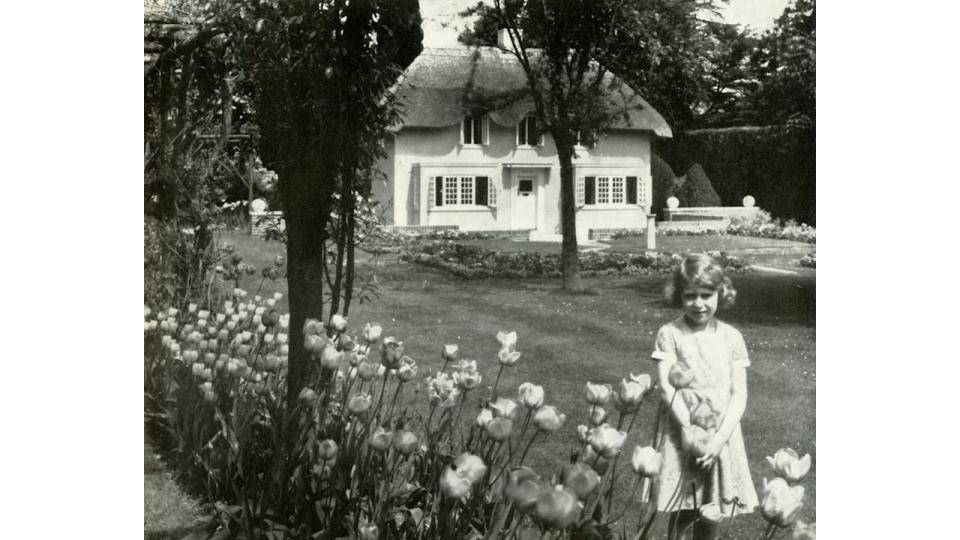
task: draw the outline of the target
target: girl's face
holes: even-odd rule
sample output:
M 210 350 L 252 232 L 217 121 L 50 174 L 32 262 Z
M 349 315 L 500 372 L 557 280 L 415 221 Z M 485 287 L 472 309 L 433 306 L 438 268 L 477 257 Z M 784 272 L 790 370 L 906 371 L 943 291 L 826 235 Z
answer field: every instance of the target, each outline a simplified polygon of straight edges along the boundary
M 681 304 L 688 322 L 697 327 L 706 325 L 716 314 L 718 307 L 718 290 L 701 286 L 693 286 L 684 289 L 681 296 Z

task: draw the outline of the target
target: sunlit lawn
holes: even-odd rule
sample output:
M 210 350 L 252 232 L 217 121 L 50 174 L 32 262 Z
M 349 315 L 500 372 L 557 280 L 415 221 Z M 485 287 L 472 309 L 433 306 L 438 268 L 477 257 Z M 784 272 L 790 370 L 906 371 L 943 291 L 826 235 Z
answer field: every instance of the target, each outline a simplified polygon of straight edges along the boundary
M 585 381 L 616 384 L 629 373 L 653 373 L 653 363 L 648 360 L 657 328 L 679 314 L 661 301 L 662 277 L 586 279 L 596 295 L 573 296 L 557 293 L 558 280 L 459 280 L 436 270 L 398 262 L 391 256 L 373 264 L 362 264 L 361 274 L 375 277 L 381 296 L 376 300 L 351 306 L 349 319 L 355 332 L 367 321 L 382 323 L 386 333 L 404 341 L 407 354 L 419 362 L 422 376 L 442 366 L 438 351 L 444 343 L 459 343 L 462 355 L 478 361 L 486 383 L 492 384 L 498 367 L 496 333 L 500 330 L 517 330 L 522 360 L 503 374 L 500 389 L 513 389 L 526 380 L 545 386 L 548 401 L 569 416 L 565 428 L 534 446 L 526 461 L 542 474 L 555 473 L 575 446 L 575 425 L 586 422 L 588 408 L 582 397 Z M 759 274 L 733 276 L 740 294 L 736 306 L 720 316 L 744 333 L 753 364 L 749 371 L 749 402 L 742 424 L 756 487 L 772 474 L 764 458 L 785 445 L 813 456 L 813 468 L 804 483 L 807 493 L 801 519 L 807 522 L 816 520 L 815 353 L 815 271 L 792 276 Z M 225 233 L 223 239 L 235 242 L 245 261 L 260 266 L 271 263 L 275 254 L 283 252 L 283 245 L 252 238 L 241 233 Z M 633 486 L 627 459 L 635 444 L 650 444 L 654 404 L 646 403 L 625 447 L 628 453 L 618 469 L 620 481 Z M 739 520 L 728 536 L 732 538 L 759 536 L 764 524 L 758 513 Z M 623 522 L 631 531 L 636 525 L 636 503 L 625 498 L 615 502 L 614 511 L 629 508 Z M 663 237 L 664 246 L 693 247 L 705 237 Z M 285 282 L 266 282 L 261 293 L 285 292 Z M 472 396 L 462 418 L 472 422 L 476 412 L 476 396 Z M 261 279 L 247 277 L 242 285 L 253 294 Z

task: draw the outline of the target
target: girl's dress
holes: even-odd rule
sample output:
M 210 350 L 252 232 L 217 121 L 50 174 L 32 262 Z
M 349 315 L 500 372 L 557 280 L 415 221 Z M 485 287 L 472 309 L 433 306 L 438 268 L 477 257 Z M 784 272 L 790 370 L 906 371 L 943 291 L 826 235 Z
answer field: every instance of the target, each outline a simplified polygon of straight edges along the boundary
M 713 466 L 708 470 L 696 465 L 694 457 L 683 451 L 681 428 L 665 404 L 661 402 L 658 415 L 657 439 L 663 459 L 661 471 L 654 484 L 659 511 L 671 511 L 696 508 L 704 503 L 717 502 L 726 516 L 731 514 L 733 501 L 737 501 L 736 513 L 750 513 L 758 504 L 758 498 L 752 481 L 741 428 L 737 425 Z M 694 378 L 689 388 L 680 389 L 675 399 L 683 399 L 692 412 L 699 401 L 708 400 L 717 413 L 717 426 L 721 423 L 731 397 L 731 368 L 749 366 L 750 362 L 742 335 L 738 330 L 723 322 L 713 319 L 703 331 L 693 332 L 682 316 L 661 327 L 658 333 L 652 359 L 659 362 L 679 363 L 692 371 Z

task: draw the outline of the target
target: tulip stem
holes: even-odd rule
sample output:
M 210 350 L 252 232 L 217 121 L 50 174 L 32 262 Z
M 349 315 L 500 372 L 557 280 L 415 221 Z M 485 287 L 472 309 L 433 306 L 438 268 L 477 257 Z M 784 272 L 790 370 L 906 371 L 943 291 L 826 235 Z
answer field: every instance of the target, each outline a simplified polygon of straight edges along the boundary
M 539 430 L 534 432 L 532 436 L 524 450 L 517 465 L 517 466 L 521 466 L 526 456 L 528 451 L 533 443 L 536 436 L 540 433 Z
M 500 379 L 505 366 L 504 364 L 500 364 L 497 377 L 495 381 L 495 384 L 493 388 L 493 394 L 492 398 L 496 400 L 497 394 L 497 390 Z

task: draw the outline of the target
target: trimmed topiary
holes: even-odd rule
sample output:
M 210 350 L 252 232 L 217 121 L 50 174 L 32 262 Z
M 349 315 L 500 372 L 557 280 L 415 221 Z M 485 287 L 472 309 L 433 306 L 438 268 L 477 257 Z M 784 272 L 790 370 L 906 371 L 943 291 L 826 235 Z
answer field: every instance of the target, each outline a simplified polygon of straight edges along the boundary
M 666 200 L 671 196 L 675 196 L 680 183 L 674 172 L 668 163 L 655 154 L 651 154 L 652 195 L 651 206 L 651 211 L 660 214 L 666 206 Z
M 709 207 L 722 206 L 721 199 L 714 189 L 710 181 L 702 167 L 698 164 L 694 163 L 684 176 L 682 186 L 680 187 L 678 197 L 681 203 L 681 207 Z

